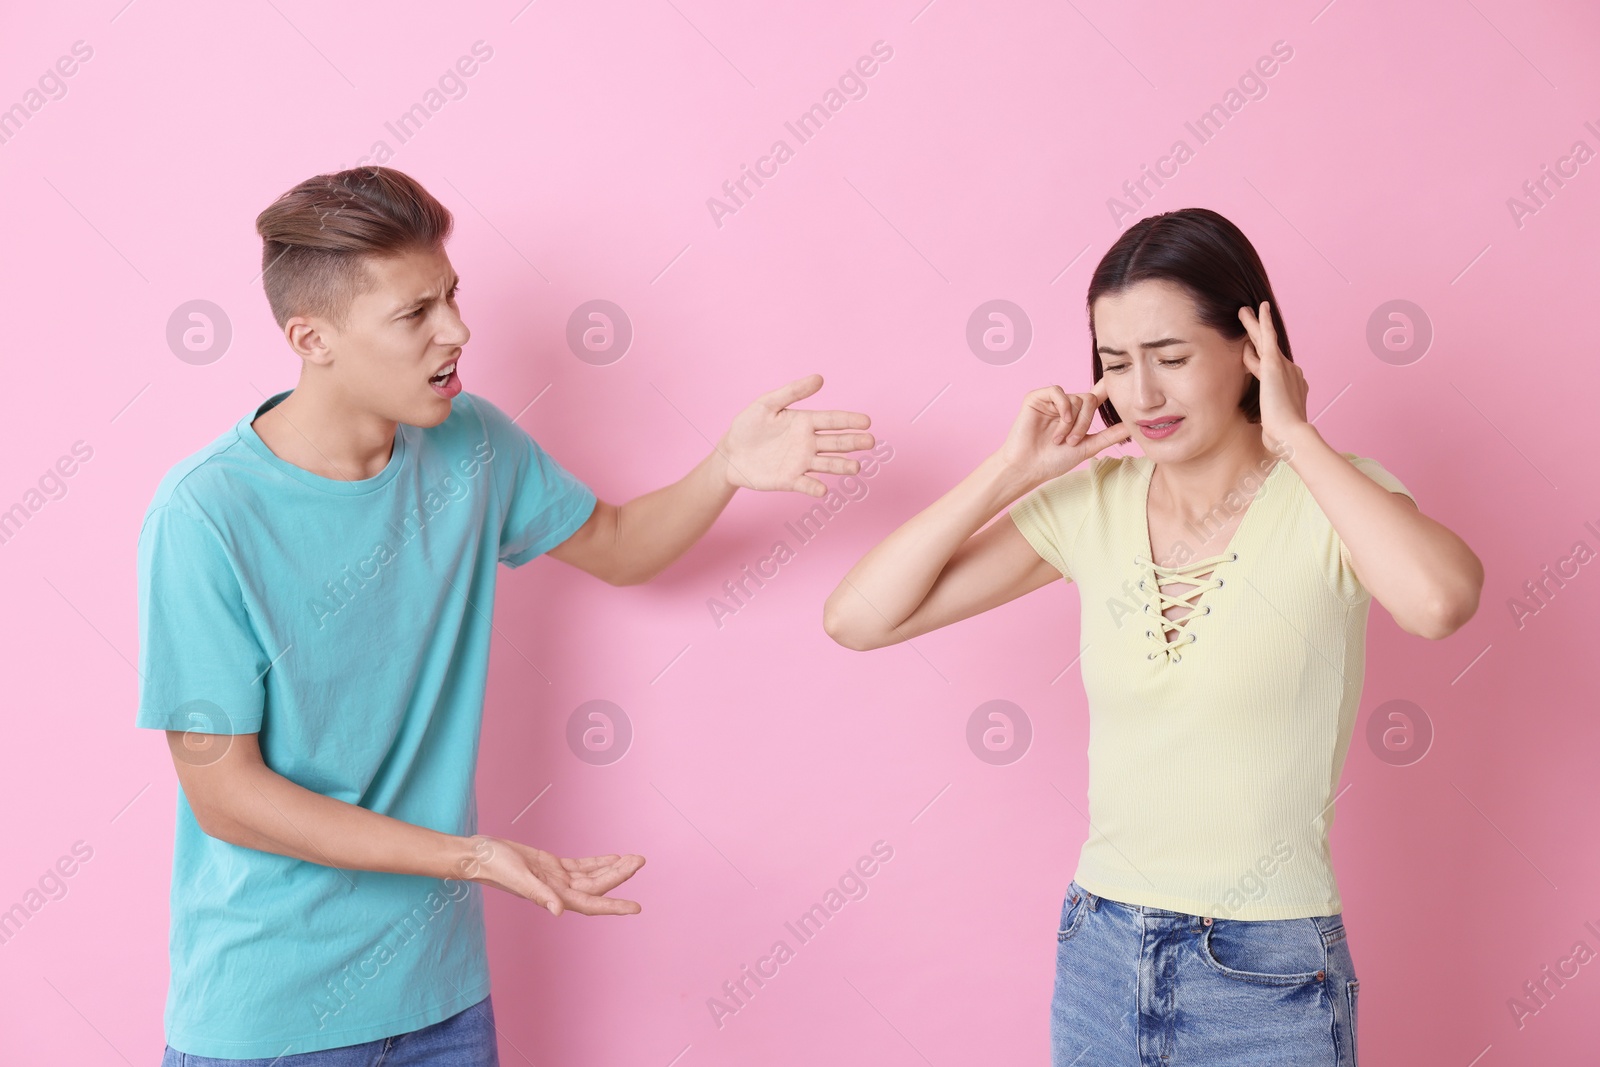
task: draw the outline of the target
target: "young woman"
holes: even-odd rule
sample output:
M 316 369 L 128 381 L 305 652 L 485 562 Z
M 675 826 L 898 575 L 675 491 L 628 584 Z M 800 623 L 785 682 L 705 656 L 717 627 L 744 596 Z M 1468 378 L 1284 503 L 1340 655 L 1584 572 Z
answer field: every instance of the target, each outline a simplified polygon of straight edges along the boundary
M 1328 849 L 1333 803 L 1361 692 L 1368 603 L 1375 597 L 1411 635 L 1445 638 L 1476 612 L 1482 564 L 1459 536 L 1420 513 L 1407 490 L 1375 461 L 1333 450 L 1307 420 L 1307 378 L 1291 360 L 1287 335 L 1262 263 L 1243 233 L 1215 211 L 1187 209 L 1147 218 L 1127 230 L 1099 263 L 1088 290 L 1093 390 L 1071 394 L 1056 385 L 1029 392 L 1004 444 L 953 489 L 869 551 L 827 599 L 824 625 L 835 641 L 861 651 L 898 643 L 991 609 L 1063 577 L 1081 588 L 1080 664 L 1089 706 L 1089 832 L 1062 907 L 1051 1020 L 1055 1065 L 1354 1065 L 1357 986 Z M 1098 455 L 1127 440 L 1139 444 L 1142 456 Z M 1106 428 L 1089 433 L 1097 409 Z

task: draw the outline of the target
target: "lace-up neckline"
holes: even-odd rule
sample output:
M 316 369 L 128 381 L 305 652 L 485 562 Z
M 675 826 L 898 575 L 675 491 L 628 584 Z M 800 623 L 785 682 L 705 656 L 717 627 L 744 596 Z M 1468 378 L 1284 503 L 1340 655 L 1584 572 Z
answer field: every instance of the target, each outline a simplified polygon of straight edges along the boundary
M 1144 551 L 1132 558 L 1140 571 L 1138 588 L 1144 594 L 1143 613 L 1147 623 L 1146 638 L 1152 648 L 1146 659 L 1153 660 L 1164 657 L 1169 665 L 1181 662 L 1181 650 L 1198 641 L 1198 635 L 1190 628 L 1194 620 L 1212 613 L 1213 604 L 1196 602 L 1206 591 L 1224 588 L 1226 578 L 1218 576 L 1216 567 L 1239 560 L 1238 548 L 1255 512 L 1257 499 L 1267 492 L 1274 478 L 1286 464 L 1281 460 L 1275 463 L 1248 502 L 1224 552 L 1176 566 L 1158 565 L 1152 558 L 1148 507 L 1149 490 L 1154 471 L 1153 463 L 1145 458 L 1145 492 L 1139 507 Z M 1180 581 L 1190 587 L 1177 594 L 1167 594 L 1160 586 Z M 1180 605 L 1190 609 L 1175 620 L 1165 617 L 1166 609 Z M 1169 640 L 1168 629 L 1176 631 Z
M 1142 609 L 1152 625 L 1146 631 L 1146 638 L 1157 647 L 1146 656 L 1152 660 L 1164 655 L 1170 663 L 1181 662 L 1180 648 L 1196 641 L 1198 636 L 1187 627 L 1193 619 L 1212 613 L 1212 604 L 1198 605 L 1193 600 L 1208 590 L 1223 588 L 1225 579 L 1216 576 L 1215 569 L 1219 564 L 1237 561 L 1239 553 L 1231 551 L 1173 567 L 1160 566 L 1142 555 L 1135 557 L 1135 564 L 1143 569 L 1138 588 L 1147 594 Z M 1164 592 L 1160 586 L 1179 580 L 1191 587 L 1175 595 Z M 1175 619 L 1166 618 L 1165 612 L 1168 608 L 1181 605 L 1190 609 L 1187 613 Z M 1166 632 L 1169 625 L 1178 633 L 1169 639 Z M 1208 577 L 1197 577 L 1204 572 Z

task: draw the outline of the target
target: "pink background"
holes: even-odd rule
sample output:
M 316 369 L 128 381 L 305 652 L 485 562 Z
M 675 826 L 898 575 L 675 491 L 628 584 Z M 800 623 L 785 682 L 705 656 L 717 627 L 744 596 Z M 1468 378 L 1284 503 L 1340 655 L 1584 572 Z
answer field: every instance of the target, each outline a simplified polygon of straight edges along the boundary
M 137 730 L 135 536 L 158 478 L 297 374 L 260 292 L 254 215 L 302 177 L 354 165 L 379 139 L 456 214 L 462 309 L 473 332 L 461 376 L 520 420 L 565 464 L 618 503 L 683 475 L 754 395 L 814 370 L 828 381 L 811 405 L 864 409 L 895 454 L 831 525 L 719 630 L 706 603 L 811 503 L 798 495 L 740 494 L 704 542 L 652 586 L 615 590 L 550 560 L 503 574 L 479 783 L 482 828 L 567 854 L 638 850 L 650 863 L 628 886 L 645 910 L 630 920 L 554 919 L 505 894 L 488 895 L 495 994 L 505 1064 L 764 1065 L 1046 1063 L 1056 917 L 1084 835 L 1085 706 L 1076 666 L 1077 592 L 1064 584 L 907 646 L 862 656 L 833 645 L 820 626 L 822 599 L 856 558 L 997 447 L 1028 388 L 1090 385 L 1082 295 L 1093 265 L 1119 233 L 1106 202 L 1183 137 L 1196 154 L 1133 216 L 1203 204 L 1238 222 L 1268 264 L 1325 439 L 1381 461 L 1484 559 L 1488 576 L 1478 617 L 1447 641 L 1409 637 L 1374 605 L 1367 682 L 1333 842 L 1362 991 L 1363 1064 L 1544 1064 L 1592 1050 L 1600 961 L 1585 966 L 1519 1029 L 1506 1002 L 1600 927 L 1592 635 L 1600 563 L 1590 562 L 1519 628 L 1507 602 L 1600 527 L 1589 423 L 1599 401 L 1592 353 L 1600 161 L 1590 161 L 1519 227 L 1506 202 L 1580 140 L 1600 150 L 1600 18 L 1590 5 L 1231 3 L 1200 12 L 1169 5 L 671 2 L 342 5 L 111 0 L 27 7 L 0 37 L 0 107 L 16 102 L 79 39 L 94 53 L 0 150 L 7 235 L 0 270 L 7 343 L 0 509 L 18 502 L 78 439 L 94 454 L 1 550 L 7 734 L 0 761 L 0 909 L 12 905 L 80 839 L 94 854 L 0 951 L 0 1062 L 153 1065 L 160 1056 L 174 778 L 162 736 Z M 880 838 L 895 857 L 740 1013 L 715 1026 L 707 1002 Z M 592 698 L 620 704 L 636 730 L 631 751 L 609 767 L 580 763 L 564 741 L 568 714 Z M 1033 347 L 1008 366 L 981 362 L 963 339 L 972 309 L 995 297 L 1016 301 L 1033 321 Z M 1023 706 L 1035 731 L 1026 757 L 1006 767 L 981 763 L 964 740 L 972 709 L 995 698 Z M 593 367 L 566 348 L 568 314 L 596 297 L 622 305 L 637 334 L 621 361 Z M 169 314 L 193 298 L 217 302 L 232 321 L 232 346 L 212 364 L 181 362 L 164 339 Z M 1365 339 L 1373 310 L 1395 298 L 1419 304 L 1436 331 L 1430 350 L 1406 366 L 1379 360 Z M 1393 698 L 1415 702 L 1436 732 L 1421 762 L 1391 765 L 1365 739 L 1372 710 Z M 807 145 L 783 130 L 879 39 L 894 55 Z M 480 39 L 494 54 L 407 144 L 384 129 Z M 1294 52 L 1210 144 L 1185 129 L 1279 40 Z M 784 136 L 796 153 L 738 212 L 715 225 L 705 201 Z

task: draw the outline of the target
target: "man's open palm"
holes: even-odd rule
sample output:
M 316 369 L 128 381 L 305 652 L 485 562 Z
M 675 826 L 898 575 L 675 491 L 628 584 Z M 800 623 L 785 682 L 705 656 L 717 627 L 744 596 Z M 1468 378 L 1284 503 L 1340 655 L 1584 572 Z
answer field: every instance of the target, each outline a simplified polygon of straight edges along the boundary
M 476 862 L 468 878 L 534 901 L 556 915 L 567 909 L 586 915 L 636 914 L 642 907 L 635 901 L 604 895 L 630 877 L 646 862 L 641 855 L 609 855 L 576 859 L 562 858 L 537 848 L 505 839 L 482 836 L 474 838 Z
M 870 433 L 821 431 L 863 431 L 870 426 L 870 418 L 863 413 L 835 410 L 816 411 L 795 409 L 788 406 L 815 393 L 824 384 L 821 374 L 812 374 L 761 396 L 737 416 L 716 447 L 729 464 L 729 478 L 737 486 L 760 490 L 795 491 L 818 497 L 827 494 L 827 485 L 810 475 L 816 473 L 848 475 L 859 472 L 860 462 L 837 454 L 871 449 L 876 441 Z

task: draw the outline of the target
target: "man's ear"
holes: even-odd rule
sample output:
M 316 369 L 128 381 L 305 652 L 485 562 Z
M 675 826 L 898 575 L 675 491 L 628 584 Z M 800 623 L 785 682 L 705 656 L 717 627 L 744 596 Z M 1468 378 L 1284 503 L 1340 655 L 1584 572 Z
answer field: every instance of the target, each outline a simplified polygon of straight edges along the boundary
M 327 336 L 331 331 L 327 323 L 319 318 L 303 316 L 294 316 L 285 323 L 285 336 L 292 350 L 307 362 L 325 366 L 332 362 L 332 353 Z

